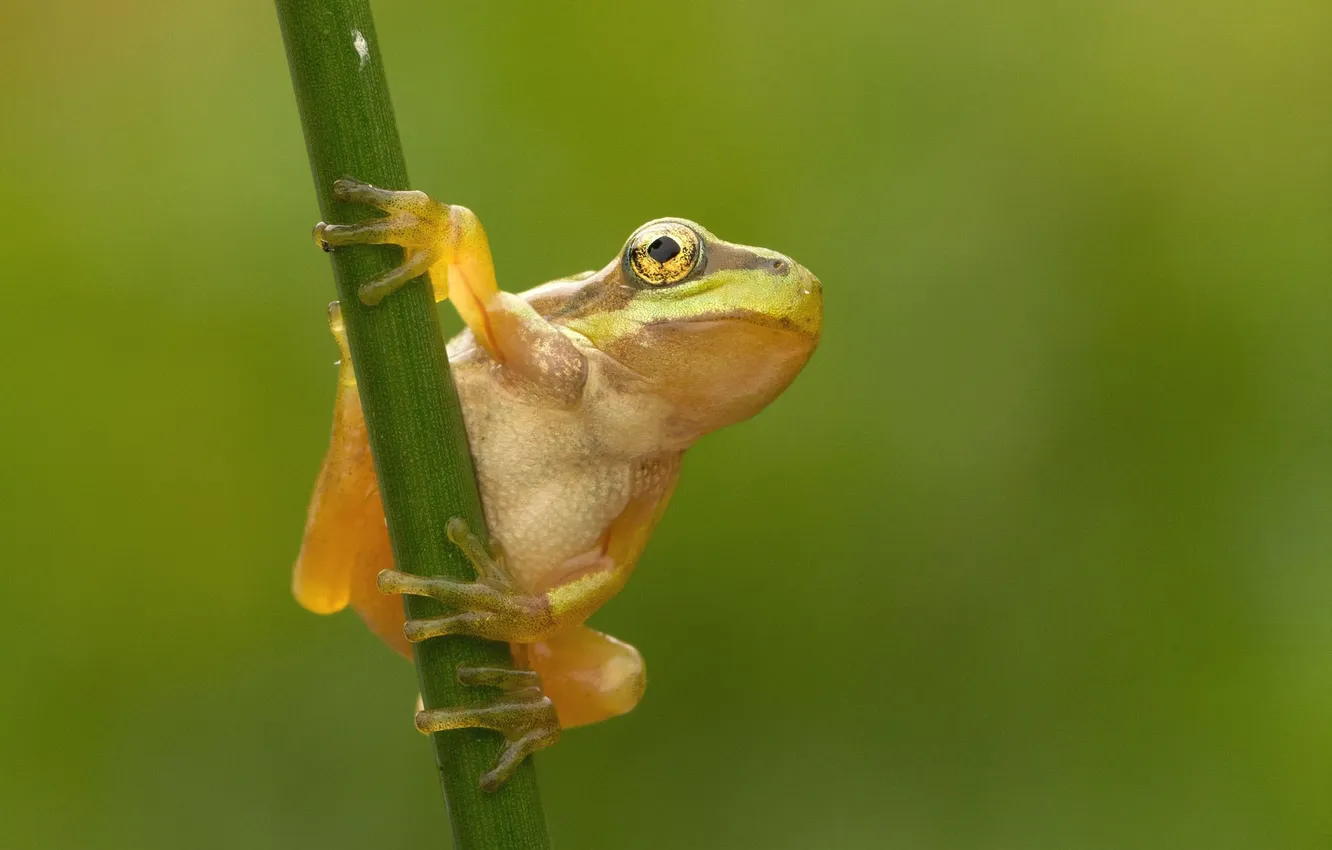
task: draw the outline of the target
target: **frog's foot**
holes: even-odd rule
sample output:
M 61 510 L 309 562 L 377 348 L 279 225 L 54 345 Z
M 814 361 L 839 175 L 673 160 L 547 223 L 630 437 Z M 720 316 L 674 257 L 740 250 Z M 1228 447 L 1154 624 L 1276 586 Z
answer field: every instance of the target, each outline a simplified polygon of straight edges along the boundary
M 334 182 L 334 194 L 339 200 L 367 205 L 385 211 L 388 215 L 348 225 L 318 223 L 314 230 L 314 240 L 326 252 L 346 245 L 389 244 L 403 247 L 405 254 L 404 263 L 359 287 L 360 300 L 368 305 L 374 305 L 444 259 L 448 246 L 444 237 L 450 216 L 450 206 L 436 202 L 422 192 L 386 190 L 351 179 L 341 179 Z
M 433 598 L 455 612 L 441 617 L 408 620 L 403 628 L 408 641 L 417 642 L 444 635 L 465 634 L 503 642 L 528 643 L 542 639 L 558 630 L 560 624 L 548 595 L 528 595 L 514 587 L 503 565 L 503 554 L 497 549 L 493 556 L 460 518 L 448 522 L 447 530 L 450 540 L 462 550 L 477 572 L 478 579 L 472 583 L 444 577 L 423 577 L 386 569 L 378 575 L 378 588 L 383 593 L 406 594 Z
M 500 688 L 503 693 L 483 705 L 465 708 L 423 709 L 416 713 L 415 726 L 424 733 L 467 728 L 486 728 L 500 732 L 507 740 L 493 767 L 480 778 L 480 787 L 486 791 L 495 791 L 511 777 L 524 758 L 537 750 L 551 746 L 559 739 L 560 725 L 553 703 L 543 692 L 538 674 L 529 670 L 460 666 L 457 671 L 458 681 L 466 686 L 487 686 Z

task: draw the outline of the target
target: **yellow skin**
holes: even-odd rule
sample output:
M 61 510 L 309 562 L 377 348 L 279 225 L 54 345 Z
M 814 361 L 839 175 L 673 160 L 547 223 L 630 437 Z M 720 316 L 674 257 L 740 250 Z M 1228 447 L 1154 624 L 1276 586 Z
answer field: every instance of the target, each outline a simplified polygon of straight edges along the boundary
M 302 606 L 327 614 L 351 604 L 377 635 L 406 656 L 412 642 L 451 633 L 510 642 L 518 671 L 459 669 L 460 681 L 505 690 L 488 708 L 418 711 L 417 727 L 426 732 L 479 725 L 504 731 L 509 743 L 481 785 L 498 788 L 528 752 L 554 742 L 562 729 L 625 714 L 640 700 L 646 683 L 643 660 L 634 647 L 584 626 L 584 621 L 624 586 L 674 488 L 682 454 L 699 436 L 755 414 L 788 386 L 817 345 L 821 327 L 822 285 L 808 270 L 777 252 L 724 242 L 696 224 L 680 219 L 659 219 L 636 230 L 618 256 L 600 271 L 548 283 L 516 296 L 498 289 L 486 235 L 470 210 L 433 201 L 421 192 L 394 192 L 343 179 L 334 186 L 341 198 L 377 207 L 389 215 L 350 226 L 318 224 L 315 239 L 326 250 L 353 244 L 396 244 L 406 251 L 403 265 L 361 288 L 360 298 L 371 305 L 427 270 L 439 301 L 449 297 L 469 327 L 448 345 L 494 550 L 488 553 L 459 519 L 450 523 L 450 539 L 464 550 L 479 574 L 476 582 L 411 576 L 394 570 L 349 352 L 335 304 L 329 320 L 342 352 L 331 443 L 313 494 L 293 588 Z M 400 593 L 435 597 L 456 613 L 442 618 L 404 622 Z

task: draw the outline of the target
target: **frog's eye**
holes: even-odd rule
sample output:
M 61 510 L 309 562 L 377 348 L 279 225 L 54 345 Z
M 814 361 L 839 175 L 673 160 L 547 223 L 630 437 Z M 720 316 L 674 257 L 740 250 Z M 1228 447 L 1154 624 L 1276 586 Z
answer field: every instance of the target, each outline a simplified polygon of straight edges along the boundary
M 662 286 L 676 283 L 686 278 L 697 266 L 702 254 L 702 241 L 694 230 L 682 223 L 671 221 L 660 221 L 644 226 L 631 237 L 626 253 L 626 265 L 635 278 L 652 286 Z

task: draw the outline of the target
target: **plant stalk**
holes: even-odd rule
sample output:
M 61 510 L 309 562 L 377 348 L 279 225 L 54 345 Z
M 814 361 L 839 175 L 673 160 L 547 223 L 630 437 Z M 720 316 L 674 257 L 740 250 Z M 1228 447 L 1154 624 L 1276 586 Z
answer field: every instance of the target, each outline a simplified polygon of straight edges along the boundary
M 334 251 L 331 256 L 396 565 L 402 572 L 474 580 L 472 568 L 446 537 L 446 521 L 458 515 L 481 534 L 484 521 L 459 402 L 451 377 L 434 303 L 424 276 L 370 309 L 357 298 L 357 285 L 401 262 L 401 250 L 386 246 L 358 246 Z M 374 211 L 335 200 L 331 193 L 334 180 L 348 175 L 386 188 L 408 188 L 406 170 L 368 0 L 275 0 L 323 220 L 344 223 L 369 217 Z M 436 760 L 457 850 L 545 850 L 549 845 L 533 767 L 530 758 L 507 784 L 494 794 L 480 791 L 478 781 L 500 751 L 501 737 L 487 730 L 462 730 L 433 734 Z M 415 660 L 424 704 L 431 708 L 473 704 L 486 696 L 485 689 L 461 687 L 456 678 L 457 665 L 508 666 L 513 663 L 507 645 L 463 637 L 432 639 L 416 645 Z M 409 617 L 433 617 L 445 613 L 434 600 L 408 596 L 406 606 Z

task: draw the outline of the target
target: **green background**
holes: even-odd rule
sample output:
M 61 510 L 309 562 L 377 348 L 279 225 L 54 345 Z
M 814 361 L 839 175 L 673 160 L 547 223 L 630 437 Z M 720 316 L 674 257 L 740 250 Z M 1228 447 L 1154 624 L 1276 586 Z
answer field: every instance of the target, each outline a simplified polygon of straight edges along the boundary
M 461 3 L 379 2 L 377 24 L 414 185 L 475 209 L 488 227 L 506 289 L 604 264 L 644 219 L 691 216 L 725 237 L 786 251 L 819 274 L 827 290 L 824 341 L 803 377 L 758 419 L 707 438 L 691 453 L 674 503 L 630 586 L 592 622 L 642 648 L 652 678 L 645 702 L 628 717 L 572 733 L 537 761 L 552 837 L 560 848 L 1314 848 L 1332 843 L 1332 6 L 1320 1 L 892 2 Z M 318 619 L 291 601 L 288 576 L 329 422 L 336 356 L 322 317 L 333 290 L 327 262 L 308 237 L 317 212 L 275 15 L 268 3 L 6 1 L 0 63 L 3 308 L 0 337 L 0 848 L 426 848 L 448 844 L 429 748 L 409 725 L 415 677 L 349 614 Z

